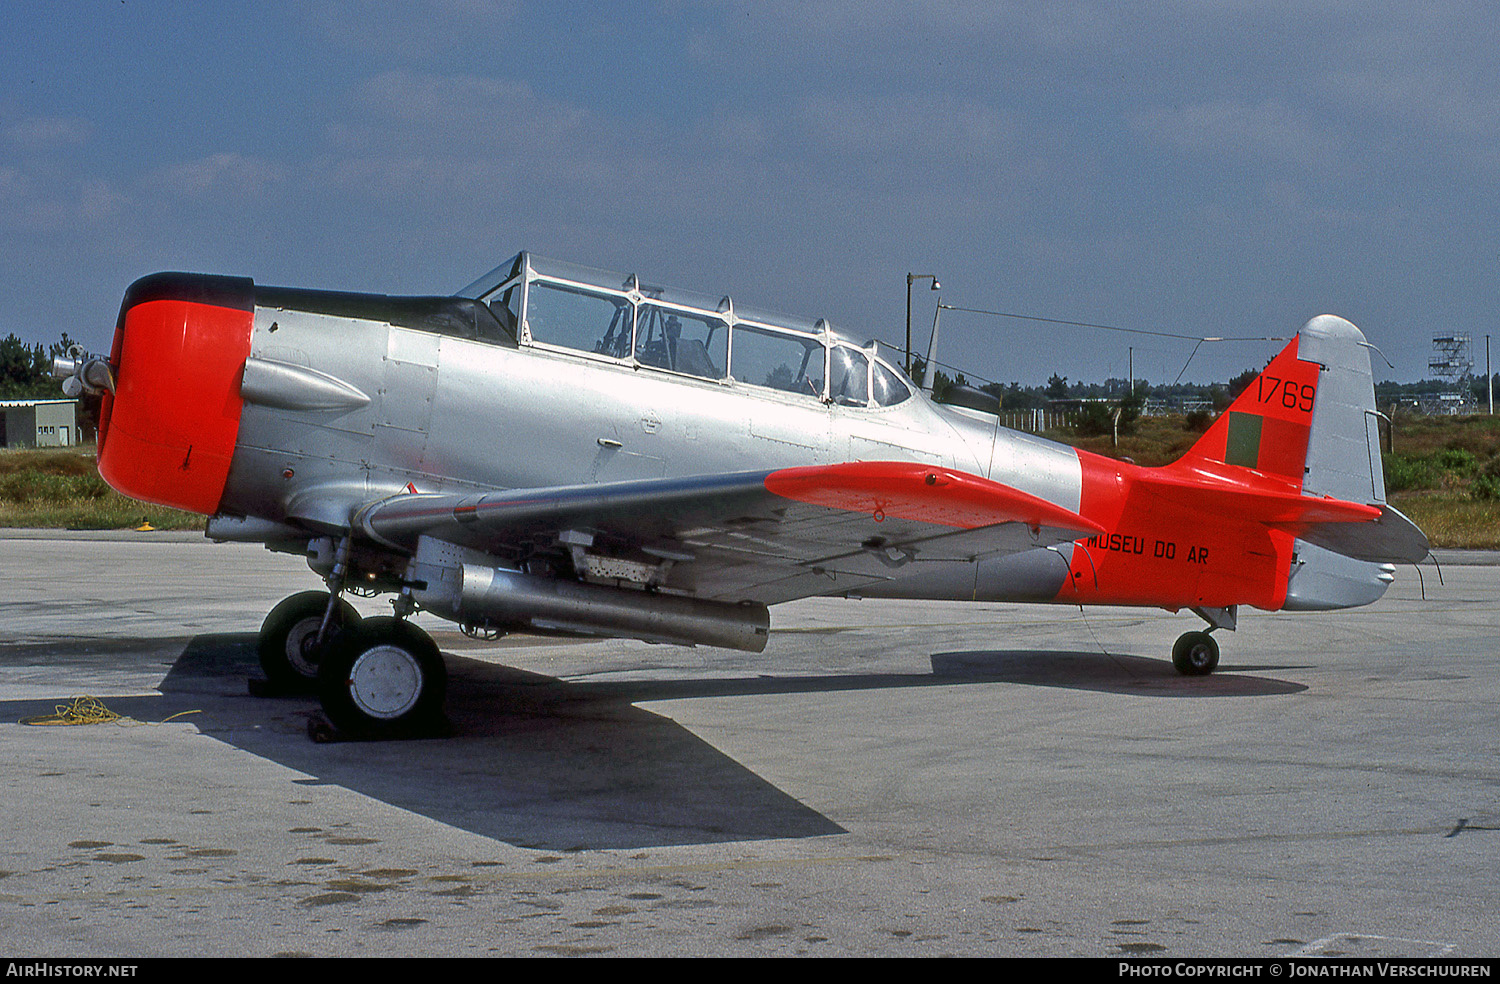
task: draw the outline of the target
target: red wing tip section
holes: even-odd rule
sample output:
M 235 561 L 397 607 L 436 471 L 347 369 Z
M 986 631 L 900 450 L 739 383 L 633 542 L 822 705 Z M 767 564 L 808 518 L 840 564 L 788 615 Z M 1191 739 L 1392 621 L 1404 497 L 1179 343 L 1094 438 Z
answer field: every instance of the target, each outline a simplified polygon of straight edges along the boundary
M 921 463 L 901 462 L 853 462 L 829 465 L 788 468 L 769 473 L 763 481 L 767 490 L 783 498 L 833 509 L 872 515 L 878 522 L 888 516 L 953 528 L 970 529 L 1012 522 L 1074 531 L 1083 536 L 1104 532 L 1101 526 L 1074 512 L 1014 488 L 967 473 Z

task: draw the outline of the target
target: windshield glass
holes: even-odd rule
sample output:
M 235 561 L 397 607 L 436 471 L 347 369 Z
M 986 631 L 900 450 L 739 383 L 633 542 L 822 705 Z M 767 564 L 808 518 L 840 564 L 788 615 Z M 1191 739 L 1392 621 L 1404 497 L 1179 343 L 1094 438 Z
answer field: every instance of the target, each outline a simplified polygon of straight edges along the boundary
M 780 315 L 736 305 L 732 299 L 641 282 L 639 277 L 545 258 L 523 251 L 458 292 L 458 296 L 482 299 L 504 324 L 519 325 L 522 344 L 538 343 L 702 379 L 747 384 L 825 400 L 846 406 L 889 406 L 908 400 L 915 387 L 903 374 L 871 356 L 879 350 L 873 343 L 861 347 L 840 337 L 826 321 Z

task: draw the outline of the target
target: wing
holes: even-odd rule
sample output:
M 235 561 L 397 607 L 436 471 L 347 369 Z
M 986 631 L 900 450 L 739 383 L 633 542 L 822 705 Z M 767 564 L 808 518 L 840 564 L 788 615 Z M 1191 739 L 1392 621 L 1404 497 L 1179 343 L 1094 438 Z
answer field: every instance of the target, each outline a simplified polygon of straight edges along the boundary
M 359 511 L 355 523 L 367 536 L 399 550 L 413 551 L 421 535 L 516 562 L 540 555 L 566 555 L 580 574 L 665 587 L 712 600 L 775 603 L 808 596 L 841 593 L 875 582 L 895 580 L 914 570 L 911 564 L 956 563 L 1068 541 L 1102 532 L 1099 526 L 1076 513 L 1016 489 L 963 472 L 912 462 L 857 462 L 822 466 L 478 494 L 403 494 L 373 503 Z

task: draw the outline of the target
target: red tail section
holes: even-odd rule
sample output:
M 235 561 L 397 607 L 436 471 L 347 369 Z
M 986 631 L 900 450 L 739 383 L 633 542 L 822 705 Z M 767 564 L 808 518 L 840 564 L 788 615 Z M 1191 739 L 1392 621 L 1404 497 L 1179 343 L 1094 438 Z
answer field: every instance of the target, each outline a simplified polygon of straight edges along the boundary
M 1083 480 L 1081 514 L 1105 527 L 1107 533 L 1076 542 L 1068 581 L 1057 600 L 1084 603 L 1152 605 L 1171 609 L 1249 605 L 1274 611 L 1284 604 L 1296 534 L 1314 523 L 1366 522 L 1381 516 L 1377 507 L 1302 494 L 1321 366 L 1298 358 L 1298 339 L 1292 340 L 1180 461 L 1163 468 L 1143 468 L 1082 452 Z

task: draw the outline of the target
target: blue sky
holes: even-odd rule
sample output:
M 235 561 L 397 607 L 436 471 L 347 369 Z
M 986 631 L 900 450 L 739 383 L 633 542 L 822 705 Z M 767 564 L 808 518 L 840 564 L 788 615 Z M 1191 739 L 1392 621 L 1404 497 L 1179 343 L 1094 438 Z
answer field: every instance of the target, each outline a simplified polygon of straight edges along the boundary
M 1484 335 L 1499 328 L 1500 8 L 1485 3 L 1057 2 L 790 3 L 786 2 L 535 3 L 518 0 L 219 4 L 108 0 L 9 2 L 0 54 L 0 332 L 49 343 L 62 332 L 105 349 L 124 287 L 163 268 L 245 275 L 267 284 L 395 293 L 451 292 L 521 248 L 800 315 L 826 317 L 856 336 L 901 339 L 907 272 L 936 272 L 947 304 L 1188 335 L 1285 336 L 1319 312 L 1349 316 L 1393 363 L 1376 377 L 1426 377 L 1433 333 L 1471 331 L 1482 367 Z M 1137 377 L 1169 382 L 1184 369 L 1191 342 L 945 312 L 941 358 L 985 379 L 1039 384 L 1054 372 L 1085 381 L 1123 375 L 1133 345 Z M 1204 345 L 1182 378 L 1208 382 L 1266 362 L 1276 343 Z M 923 348 L 937 295 L 918 287 L 913 318 Z

